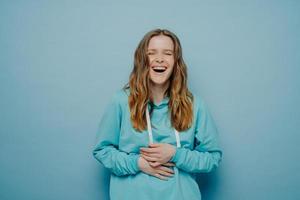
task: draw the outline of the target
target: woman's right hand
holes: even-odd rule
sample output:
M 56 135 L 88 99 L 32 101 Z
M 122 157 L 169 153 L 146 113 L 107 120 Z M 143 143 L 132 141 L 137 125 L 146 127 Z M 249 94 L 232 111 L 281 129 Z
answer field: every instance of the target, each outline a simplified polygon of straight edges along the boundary
M 169 176 L 170 177 L 173 176 L 174 172 L 173 170 L 167 167 L 166 166 L 176 166 L 172 163 L 168 163 L 164 164 L 165 166 L 160 165 L 156 167 L 152 167 L 148 162 L 148 161 L 144 159 L 144 158 L 140 156 L 138 160 L 138 163 L 140 170 L 147 174 L 154 176 L 162 180 L 167 180 Z

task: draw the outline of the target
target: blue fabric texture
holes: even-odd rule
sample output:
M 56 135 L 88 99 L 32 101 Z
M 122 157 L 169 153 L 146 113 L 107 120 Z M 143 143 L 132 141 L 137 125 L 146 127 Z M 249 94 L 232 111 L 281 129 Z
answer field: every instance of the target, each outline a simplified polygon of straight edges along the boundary
M 193 111 L 194 120 L 192 126 L 188 129 L 179 133 L 181 145 L 176 151 L 170 161 L 175 163 L 174 171 L 174 175 L 167 180 L 162 180 L 144 173 L 138 168 L 139 148 L 148 146 L 149 140 L 147 129 L 141 132 L 136 131 L 132 126 L 130 119 L 130 113 L 128 101 L 129 90 L 122 89 L 115 93 L 105 111 L 100 122 L 97 134 L 96 144 L 93 150 L 93 156 L 105 167 L 111 171 L 110 188 L 110 196 L 111 200 L 118 200 L 122 199 L 127 200 L 132 199 L 155 200 L 201 200 L 201 193 L 195 178 L 195 173 L 205 173 L 210 172 L 220 165 L 222 158 L 222 151 L 219 145 L 217 129 L 210 113 L 203 99 L 194 94 Z M 154 143 L 167 143 L 176 146 L 176 140 L 170 120 L 168 104 L 169 98 L 165 97 L 159 104 L 150 103 L 147 105 L 152 107 L 151 120 Z

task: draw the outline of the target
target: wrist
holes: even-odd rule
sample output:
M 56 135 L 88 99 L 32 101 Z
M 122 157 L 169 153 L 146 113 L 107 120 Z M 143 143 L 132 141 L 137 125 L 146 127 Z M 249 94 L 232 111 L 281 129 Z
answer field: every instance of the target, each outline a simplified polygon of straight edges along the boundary
M 140 155 L 137 162 L 138 163 L 138 167 L 140 171 L 142 171 L 146 168 L 145 167 L 144 161 L 145 161 L 143 157 Z
M 178 148 L 176 147 L 174 147 L 174 151 L 170 159 L 171 162 L 175 162 L 175 158 L 178 152 Z

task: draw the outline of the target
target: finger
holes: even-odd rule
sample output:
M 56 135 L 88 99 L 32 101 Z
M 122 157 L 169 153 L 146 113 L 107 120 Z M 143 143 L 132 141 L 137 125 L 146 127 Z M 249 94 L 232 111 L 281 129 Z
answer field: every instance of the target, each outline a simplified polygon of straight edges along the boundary
M 155 173 L 157 174 L 152 175 L 162 180 L 166 180 L 164 181 L 168 180 L 168 178 L 159 174 L 160 173 Z
M 171 169 L 167 167 L 161 166 L 160 165 L 158 169 L 161 170 L 166 171 L 166 172 L 174 174 L 174 171 Z
M 160 156 L 160 154 L 154 153 L 150 153 L 141 151 L 140 153 L 147 156 L 159 158 Z
M 171 173 L 161 170 L 158 171 L 160 175 L 168 177 L 171 177 L 175 174 Z
M 147 156 L 143 154 L 140 155 L 148 161 L 155 162 L 157 161 L 157 158 L 152 158 L 154 157 Z M 151 166 L 151 163 L 150 164 Z
M 142 148 L 144 147 L 140 148 L 140 151 L 150 153 L 155 153 L 160 152 L 156 149 L 158 148 Z
M 175 163 L 169 162 L 168 163 L 164 163 L 163 166 L 172 167 L 170 166 L 175 166 Z
M 150 162 L 149 164 L 151 165 L 149 166 L 156 167 L 160 165 L 162 164 L 158 162 Z
M 160 147 L 162 145 L 159 143 L 153 143 L 148 145 L 150 146 L 148 147 Z

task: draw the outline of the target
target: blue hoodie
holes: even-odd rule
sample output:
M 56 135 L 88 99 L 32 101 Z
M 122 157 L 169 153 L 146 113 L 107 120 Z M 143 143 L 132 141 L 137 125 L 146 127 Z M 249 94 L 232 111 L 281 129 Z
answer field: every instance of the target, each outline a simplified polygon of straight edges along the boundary
M 110 200 L 129 200 L 133 199 L 150 200 L 201 200 L 201 194 L 197 183 L 195 179 L 195 173 L 205 173 L 211 171 L 218 166 L 222 158 L 222 151 L 219 146 L 217 129 L 204 101 L 199 97 L 194 95 L 193 112 L 194 120 L 192 126 L 188 129 L 179 133 L 181 148 L 176 146 L 176 139 L 174 134 L 174 130 L 171 126 L 168 105 L 169 98 L 165 97 L 158 105 L 151 102 L 147 105 L 152 108 L 151 120 L 153 139 L 153 143 L 168 143 L 176 147 L 176 152 L 169 162 L 174 162 L 176 166 L 172 168 L 175 174 L 166 181 L 144 173 L 140 170 L 138 165 L 139 151 L 140 147 L 148 147 L 149 142 L 149 138 L 147 130 L 138 133 L 132 126 L 130 119 L 130 111 L 128 103 L 129 90 L 122 89 L 115 93 L 101 119 L 97 133 L 96 144 L 93 151 L 93 156 L 108 169 L 112 172 L 110 182 Z

